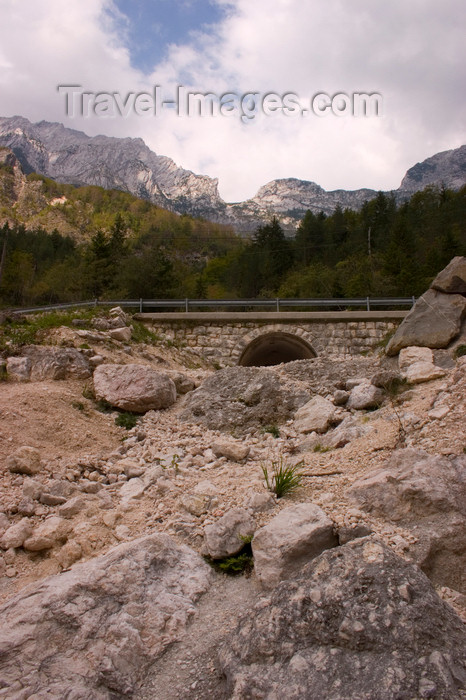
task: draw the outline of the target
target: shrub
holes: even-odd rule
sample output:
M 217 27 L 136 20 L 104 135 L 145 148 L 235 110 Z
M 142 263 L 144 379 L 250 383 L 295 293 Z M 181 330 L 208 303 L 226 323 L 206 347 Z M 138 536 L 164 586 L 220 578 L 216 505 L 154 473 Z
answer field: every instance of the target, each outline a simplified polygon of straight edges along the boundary
M 455 357 L 458 358 L 466 355 L 466 345 L 464 344 L 462 344 L 458 346 L 455 351 Z
M 274 425 L 265 426 L 263 429 L 263 433 L 267 433 L 271 434 L 274 438 L 278 438 L 280 437 L 280 433 L 279 429 L 276 425 L 272 424 Z
M 220 571 L 229 575 L 237 575 L 242 573 L 246 573 L 251 571 L 253 567 L 253 557 L 247 553 L 243 553 L 230 557 L 218 562 L 218 568 Z
M 314 446 L 313 450 L 314 452 L 319 453 L 324 453 L 330 451 L 331 451 L 332 448 L 327 446 L 324 446 L 319 443 L 318 443 Z
M 262 464 L 262 470 L 267 488 L 279 498 L 296 490 L 301 484 L 303 476 L 300 471 L 303 465 L 302 461 L 294 465 L 285 463 L 283 456 L 281 456 L 276 460 L 272 461 L 271 466 L 272 467 L 270 476 L 266 466 Z
M 132 319 L 131 323 L 132 327 L 132 340 L 137 343 L 144 343 L 150 345 L 156 345 L 161 343 L 161 337 L 149 330 L 145 324 L 139 321 Z
M 220 572 L 231 576 L 235 576 L 241 574 L 250 574 L 254 565 L 251 543 L 254 535 L 246 536 L 240 536 L 240 539 L 243 541 L 244 545 L 240 551 L 235 555 L 223 558 L 224 559 L 215 560 L 208 556 L 204 558 L 213 568 Z
M 104 399 L 100 399 L 96 401 L 95 402 L 95 409 L 102 413 L 109 413 L 113 412 L 114 409 L 110 403 Z
M 120 427 L 122 427 L 128 430 L 132 429 L 137 423 L 138 417 L 136 414 L 129 412 L 121 412 L 115 419 L 115 424 Z

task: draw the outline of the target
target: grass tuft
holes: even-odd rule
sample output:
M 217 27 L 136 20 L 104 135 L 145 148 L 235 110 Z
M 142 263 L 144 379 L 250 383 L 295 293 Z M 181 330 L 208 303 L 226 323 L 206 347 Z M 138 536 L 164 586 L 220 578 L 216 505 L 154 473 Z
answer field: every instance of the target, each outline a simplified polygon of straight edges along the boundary
M 328 446 L 323 446 L 322 444 L 318 443 L 314 446 L 313 451 L 316 453 L 325 453 L 331 451 L 332 448 Z
M 115 423 L 117 426 L 125 428 L 127 431 L 135 427 L 137 423 L 138 417 L 136 414 L 129 412 L 121 412 L 115 419 Z
M 265 426 L 263 429 L 263 433 L 267 433 L 271 434 L 274 438 L 279 438 L 280 436 L 280 431 L 278 427 L 274 424 L 270 424 L 272 425 Z
M 291 493 L 301 486 L 303 476 L 300 472 L 303 465 L 302 461 L 294 465 L 285 463 L 283 456 L 279 456 L 278 460 L 271 461 L 271 475 L 266 466 L 262 464 L 262 470 L 267 488 L 279 498 Z

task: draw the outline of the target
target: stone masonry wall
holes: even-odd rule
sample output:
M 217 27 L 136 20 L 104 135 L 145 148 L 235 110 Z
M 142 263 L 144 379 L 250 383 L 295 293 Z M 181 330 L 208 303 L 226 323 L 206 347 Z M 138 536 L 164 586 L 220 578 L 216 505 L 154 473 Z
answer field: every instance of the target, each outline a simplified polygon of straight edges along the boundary
M 208 321 L 204 322 L 172 320 L 150 322 L 151 330 L 199 353 L 217 362 L 221 366 L 232 366 L 237 364 L 245 348 L 258 337 L 271 333 L 285 333 L 297 336 L 309 344 L 317 356 L 343 357 L 370 352 L 376 349 L 384 338 L 395 330 L 399 324 L 399 320 L 314 322 L 310 321 L 299 321 L 295 323 L 270 323 L 258 321 L 238 321 L 230 322 Z

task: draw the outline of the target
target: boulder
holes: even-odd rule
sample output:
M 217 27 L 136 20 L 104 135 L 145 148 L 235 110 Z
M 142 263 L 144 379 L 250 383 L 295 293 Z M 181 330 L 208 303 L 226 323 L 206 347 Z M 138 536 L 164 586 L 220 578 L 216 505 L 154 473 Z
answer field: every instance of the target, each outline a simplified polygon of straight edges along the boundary
M 205 543 L 208 553 L 212 559 L 220 559 L 231 556 L 239 552 L 244 547 L 245 543 L 244 538 L 249 538 L 254 534 L 255 528 L 255 522 L 250 512 L 242 508 L 236 508 L 228 511 L 218 520 L 214 523 L 206 526 L 204 531 L 205 537 Z
M 319 555 L 324 550 L 334 547 L 338 544 L 338 540 L 333 530 L 333 523 L 328 517 L 317 505 L 310 503 L 301 503 L 284 509 L 265 526 L 256 531 L 252 544 L 254 559 L 254 566 L 257 578 L 264 588 L 271 588 L 275 586 L 283 579 L 296 575 L 308 561 Z
M 195 389 L 195 382 L 189 377 L 185 374 L 179 371 L 167 370 L 166 374 L 171 378 L 174 383 L 176 388 L 177 394 L 183 395 Z
M 125 483 L 124 483 L 119 492 L 122 501 L 129 501 L 135 499 L 140 499 L 143 494 L 145 489 L 145 485 L 142 479 L 134 477 L 130 479 Z
M 349 398 L 350 394 L 349 392 L 341 389 L 336 389 L 333 395 L 334 401 L 334 405 L 337 406 L 341 406 L 345 405 Z
M 371 409 L 379 407 L 383 403 L 384 397 L 384 393 L 380 388 L 369 383 L 364 383 L 356 386 L 351 390 L 350 396 L 346 405 L 347 409 L 364 410 Z
M 53 516 L 48 518 L 34 529 L 31 535 L 23 543 L 24 549 L 34 552 L 50 549 L 57 545 L 65 543 L 72 526 L 65 520 L 58 516 Z
M 272 509 L 276 505 L 276 501 L 271 493 L 263 492 L 253 492 L 248 498 L 245 504 L 246 508 L 252 511 L 253 513 L 266 511 Z
M 26 357 L 13 357 L 15 356 L 7 358 L 6 363 L 6 368 L 7 378 L 13 381 L 24 382 L 30 380 L 31 366 L 31 360 Z
M 250 451 L 249 446 L 242 443 L 238 443 L 230 441 L 218 441 L 213 444 L 211 449 L 216 457 L 224 457 L 233 462 L 240 462 L 246 459 Z
M 194 516 L 199 517 L 207 512 L 209 508 L 211 500 L 211 497 L 205 494 L 185 494 L 181 497 L 180 502 L 181 506 L 189 513 Z
M 111 405 L 120 409 L 137 413 L 143 413 L 152 409 L 156 410 L 170 407 L 176 401 L 176 390 L 173 381 L 167 376 L 144 365 L 131 364 L 125 365 L 105 364 L 98 366 L 95 370 L 93 378 L 96 398 L 105 400 Z
M 55 700 L 66 698 L 85 698 L 89 700 L 108 700 L 119 697 L 137 697 L 139 685 L 149 666 L 156 663 L 168 645 L 173 644 L 183 633 L 187 623 L 194 613 L 196 599 L 209 588 L 212 576 L 209 566 L 193 551 L 174 542 L 167 534 L 155 534 L 121 545 L 104 555 L 87 562 L 75 564 L 72 569 L 29 586 L 0 608 L 0 647 L 2 655 L 2 693 L 7 697 L 26 697 L 46 697 Z M 78 554 L 70 552 L 71 559 Z
M 401 371 L 406 369 L 411 365 L 420 362 L 433 364 L 434 360 L 433 355 L 433 351 L 427 347 L 409 346 L 400 350 L 398 361 L 398 365 Z
M 335 406 L 328 400 L 320 396 L 315 396 L 298 410 L 295 415 L 294 426 L 299 433 L 309 433 L 314 431 L 318 433 L 325 433 L 333 422 L 335 422 Z
M 10 522 L 9 519 L 6 514 L 0 511 L 0 538 L 8 528 L 10 526 Z
M 19 522 L 9 526 L 0 539 L 0 547 L 5 550 L 21 547 L 26 539 L 30 536 L 34 528 L 28 518 L 22 518 Z
M 112 339 L 117 340 L 123 342 L 128 342 L 131 340 L 132 332 L 131 327 L 123 326 L 109 330 L 109 335 Z
M 13 454 L 8 457 L 6 461 L 6 465 L 10 472 L 28 475 L 34 475 L 41 471 L 42 468 L 40 452 L 36 448 L 29 446 L 22 446 Z
M 58 512 L 61 517 L 66 518 L 70 518 L 84 510 L 86 504 L 82 497 L 78 496 L 75 496 L 59 507 Z
M 399 354 L 398 362 L 402 377 L 410 383 L 415 384 L 433 380 L 445 376 L 445 371 L 434 364 L 434 360 L 433 351 L 427 347 L 409 346 L 401 350 Z
M 458 256 L 453 258 L 446 268 L 440 272 L 431 284 L 432 289 L 449 294 L 459 294 L 466 295 L 466 257 Z
M 375 386 L 386 390 L 392 387 L 397 385 L 401 379 L 401 375 L 397 372 L 393 370 L 381 369 L 373 375 L 371 379 L 371 383 Z
M 445 294 L 434 289 L 430 289 L 417 300 L 414 306 L 402 322 L 386 347 L 386 354 L 395 356 L 402 348 L 410 346 L 425 346 L 431 348 L 445 348 L 460 332 L 462 321 L 466 314 L 466 298 L 458 294 Z
M 272 369 L 249 367 L 230 367 L 216 372 L 205 380 L 200 387 L 188 395 L 184 409 L 179 416 L 183 420 L 204 425 L 209 428 L 226 431 L 247 432 L 263 426 L 286 420 L 292 417 L 296 410 L 310 399 L 310 394 L 289 378 L 285 378 Z
M 42 346 L 33 345 L 24 347 L 22 351 L 22 356 L 29 360 L 31 365 L 30 378 L 33 381 L 40 381 L 48 379 L 56 380 L 73 379 L 85 379 L 91 376 L 90 366 L 87 358 L 75 348 L 69 348 Z
M 383 468 L 376 469 L 354 483 L 348 492 L 349 498 L 360 508 L 378 517 L 398 524 L 412 531 L 417 541 L 409 546 L 410 555 L 437 585 L 445 585 L 465 593 L 466 585 L 463 574 L 466 569 L 466 477 L 466 456 L 451 457 L 430 455 L 424 452 L 406 448 L 394 452 Z
M 368 434 L 373 430 L 372 426 L 361 422 L 361 420 L 358 416 L 348 415 L 338 427 L 326 434 L 322 440 L 320 441 L 323 447 L 328 447 L 334 449 L 343 447 L 350 442 L 363 436 Z
M 57 553 L 56 558 L 63 569 L 67 569 L 74 563 L 80 559 L 82 555 L 82 549 L 79 543 L 73 540 L 69 540 Z
M 240 617 L 236 628 L 228 637 L 219 652 L 220 667 L 227 679 L 227 697 L 237 700 L 257 698 L 299 700 L 306 698 L 320 700 L 382 700 L 434 698 L 438 700 L 460 700 L 464 697 L 466 636 L 463 623 L 451 608 L 439 598 L 426 576 L 415 566 L 398 557 L 386 545 L 364 538 L 325 552 L 303 567 L 298 576 L 277 586 L 268 598 L 263 598 L 253 610 Z
M 417 384 L 433 380 L 445 376 L 446 372 L 432 363 L 426 362 L 415 362 L 407 367 L 402 373 L 402 375 L 410 384 Z

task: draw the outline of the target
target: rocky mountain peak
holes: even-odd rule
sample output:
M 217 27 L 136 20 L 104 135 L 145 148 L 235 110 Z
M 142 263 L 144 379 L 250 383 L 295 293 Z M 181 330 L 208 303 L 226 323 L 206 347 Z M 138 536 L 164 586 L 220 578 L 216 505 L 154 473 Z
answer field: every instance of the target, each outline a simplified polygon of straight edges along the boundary
M 26 173 L 37 172 L 63 183 L 79 185 L 94 185 L 126 191 L 179 214 L 186 213 L 233 226 L 238 232 L 249 233 L 273 215 L 279 215 L 285 228 L 293 230 L 307 210 L 331 214 L 336 207 L 360 209 L 364 202 L 375 197 L 377 191 L 364 188 L 352 191 L 341 190 L 327 191 L 314 182 L 290 178 L 274 180 L 262 186 L 254 197 L 243 202 L 227 204 L 219 195 L 217 179 L 191 172 L 180 167 L 170 158 L 151 151 L 141 138 L 118 138 L 101 135 L 90 137 L 82 132 L 67 128 L 61 124 L 44 121 L 33 124 L 23 117 L 17 116 L 10 118 L 0 118 L 0 144 L 11 149 L 16 155 Z M 458 189 L 466 182 L 466 145 L 457 149 L 440 153 L 415 166 L 408 171 L 395 195 L 400 200 L 432 183 Z
M 422 189 L 429 185 L 443 184 L 448 188 L 456 190 L 462 187 L 466 181 L 466 144 L 456 149 L 441 152 L 429 158 L 422 162 L 418 163 L 408 170 L 402 181 L 399 189 L 403 191 L 412 193 Z

